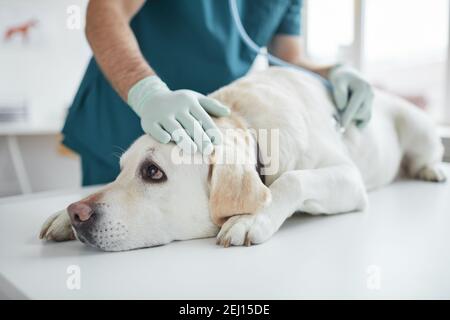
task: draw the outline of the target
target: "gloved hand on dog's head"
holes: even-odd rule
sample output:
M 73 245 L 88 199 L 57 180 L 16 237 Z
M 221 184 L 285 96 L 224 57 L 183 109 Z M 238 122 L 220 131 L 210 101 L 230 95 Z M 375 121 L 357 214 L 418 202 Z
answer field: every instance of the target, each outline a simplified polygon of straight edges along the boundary
M 212 120 L 209 114 L 220 117 L 230 115 L 230 110 L 218 101 L 191 90 L 183 90 L 171 91 L 164 82 L 156 76 L 150 76 L 136 83 L 130 90 L 128 96 L 128 103 L 141 119 L 141 124 L 144 131 L 161 143 L 176 142 L 183 151 L 190 153 L 195 152 L 198 148 L 202 154 L 210 154 L 214 149 L 213 144 L 221 144 L 222 140 L 222 136 L 220 131 Z

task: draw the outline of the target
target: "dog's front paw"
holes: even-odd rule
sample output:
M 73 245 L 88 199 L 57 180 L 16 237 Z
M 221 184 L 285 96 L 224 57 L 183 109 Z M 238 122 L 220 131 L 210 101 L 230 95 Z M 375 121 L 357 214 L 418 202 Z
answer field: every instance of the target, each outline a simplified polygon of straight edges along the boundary
M 276 230 L 274 224 L 266 215 L 257 214 L 255 215 L 240 215 L 232 217 L 225 222 L 217 236 L 217 244 L 227 247 L 231 245 L 236 246 L 240 246 L 244 245 L 249 246 L 253 244 L 259 244 L 266 241 L 273 235 Z
M 71 226 L 70 218 L 66 210 L 63 210 L 49 217 L 44 223 L 41 229 L 40 233 L 39 238 L 45 240 L 62 241 L 75 240 L 75 236 Z

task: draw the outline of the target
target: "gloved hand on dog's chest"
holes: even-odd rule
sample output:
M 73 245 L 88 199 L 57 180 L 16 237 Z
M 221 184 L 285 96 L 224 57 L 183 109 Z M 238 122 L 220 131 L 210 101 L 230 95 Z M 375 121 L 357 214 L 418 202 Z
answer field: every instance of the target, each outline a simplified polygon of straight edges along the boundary
M 174 140 L 184 152 L 193 153 L 198 149 L 202 154 L 210 154 L 213 150 L 213 144 L 221 144 L 222 140 L 222 136 L 220 131 L 212 120 L 208 114 L 219 117 L 230 115 L 230 110 L 218 101 L 191 90 L 183 90 L 171 91 L 164 82 L 156 76 L 149 76 L 136 83 L 130 90 L 128 94 L 128 103 L 141 119 L 141 124 L 144 132 L 149 134 L 158 141 L 162 143 L 167 143 Z
M 337 109 L 340 114 L 340 120 L 342 128 L 346 128 L 353 122 L 360 128 L 365 127 L 370 120 L 373 97 L 374 96 L 372 87 L 358 72 L 351 68 L 342 65 L 338 65 L 331 69 L 329 76 L 329 79 L 333 87 L 333 94 Z

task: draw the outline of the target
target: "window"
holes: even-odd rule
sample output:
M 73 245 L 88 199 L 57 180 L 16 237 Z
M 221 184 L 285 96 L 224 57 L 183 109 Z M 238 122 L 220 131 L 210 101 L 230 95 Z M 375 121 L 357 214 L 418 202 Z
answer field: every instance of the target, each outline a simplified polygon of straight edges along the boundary
M 315 59 L 322 61 L 338 61 L 350 63 L 361 69 L 374 85 L 404 97 L 420 107 L 426 109 L 440 123 L 450 123 L 450 100 L 446 95 L 449 85 L 448 66 L 449 12 L 449 0 L 357 0 L 342 1 L 322 0 L 308 0 L 306 6 L 306 33 L 308 53 Z
M 445 96 L 448 19 L 448 0 L 367 0 L 366 11 L 365 52 L 365 71 L 374 84 L 408 97 L 421 107 L 426 108 L 438 120 L 442 118 L 445 101 Z
M 353 31 L 354 29 L 353 18 L 354 4 L 353 0 L 313 0 L 305 3 L 306 37 L 306 44 L 310 55 L 314 56 L 315 60 L 325 63 L 333 63 L 339 60 L 345 60 L 348 55 L 348 51 L 352 46 L 354 35 Z

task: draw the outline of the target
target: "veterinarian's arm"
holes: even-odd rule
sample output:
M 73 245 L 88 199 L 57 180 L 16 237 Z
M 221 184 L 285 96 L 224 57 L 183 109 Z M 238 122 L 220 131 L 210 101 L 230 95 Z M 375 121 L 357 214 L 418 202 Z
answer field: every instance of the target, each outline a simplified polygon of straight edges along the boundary
M 212 144 L 221 144 L 222 135 L 208 114 L 216 116 L 225 116 L 229 114 L 229 109 L 217 101 L 190 90 L 171 91 L 163 81 L 156 76 L 154 72 L 141 53 L 138 42 L 129 24 L 131 19 L 141 8 L 146 0 L 91 0 L 87 9 L 86 30 L 86 35 L 95 57 L 104 74 L 121 97 L 127 102 L 140 118 L 143 130 L 151 135 L 161 143 L 167 143 L 172 140 L 187 152 L 199 150 L 207 154 L 212 152 L 213 148 Z
M 130 20 L 139 10 L 145 2 L 145 0 L 91 0 L 87 8 L 86 27 L 86 36 L 94 54 L 96 60 L 103 72 L 114 88 L 126 102 L 128 93 L 133 84 L 147 76 L 154 75 L 155 73 L 144 59 L 142 55 L 135 37 L 129 25 Z
M 279 34 L 274 37 L 271 42 L 268 49 L 270 53 L 279 58 L 290 63 L 294 64 L 314 72 L 320 75 L 325 78 L 328 78 L 330 70 L 333 68 L 333 65 L 319 65 L 313 62 L 308 59 L 304 47 L 303 42 L 303 38 L 298 36 L 287 35 L 283 35 Z
M 345 66 L 340 65 L 332 66 L 321 66 L 314 63 L 309 60 L 305 52 L 301 37 L 293 35 L 283 35 L 279 34 L 274 37 L 271 42 L 269 48 L 270 53 L 286 61 L 314 72 L 330 80 L 333 87 L 333 93 L 336 106 L 341 114 L 341 126 L 346 127 L 353 122 L 359 127 L 363 127 L 367 124 L 371 117 L 371 109 L 373 98 L 373 90 L 371 85 L 357 71 Z

